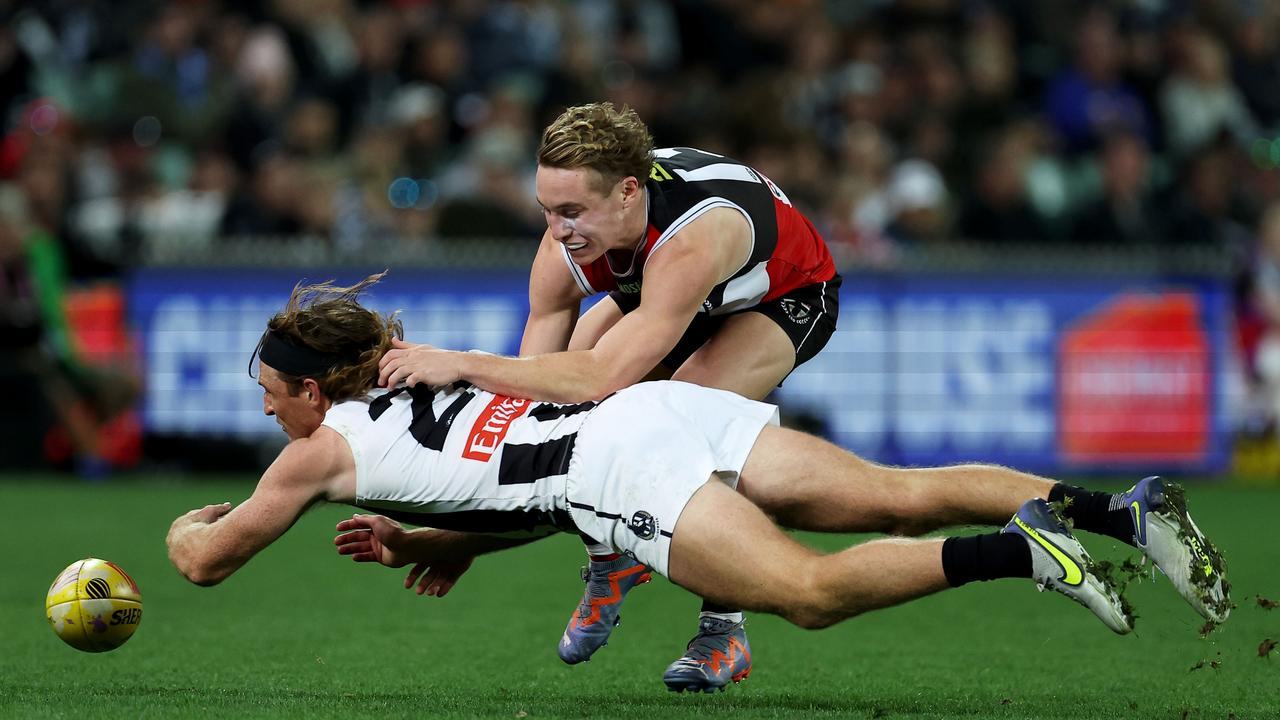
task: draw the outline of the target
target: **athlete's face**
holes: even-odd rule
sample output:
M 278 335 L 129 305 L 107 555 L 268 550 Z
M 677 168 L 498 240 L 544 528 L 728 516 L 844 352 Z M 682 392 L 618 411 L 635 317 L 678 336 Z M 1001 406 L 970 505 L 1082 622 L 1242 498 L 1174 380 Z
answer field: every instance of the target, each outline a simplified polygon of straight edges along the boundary
M 539 166 L 536 175 L 536 193 L 552 237 L 565 246 L 574 262 L 584 266 L 597 259 L 606 251 L 634 247 L 643 235 L 646 224 L 643 186 L 635 177 L 627 176 L 603 191 L 600 173 L 590 168 L 563 169 Z
M 275 369 L 259 361 L 258 383 L 263 389 L 263 410 L 266 415 L 275 417 L 278 424 L 291 440 L 308 437 L 318 429 L 323 421 L 328 404 L 323 401 L 313 380 L 305 379 L 303 389 L 296 394 L 290 394 L 290 387 Z

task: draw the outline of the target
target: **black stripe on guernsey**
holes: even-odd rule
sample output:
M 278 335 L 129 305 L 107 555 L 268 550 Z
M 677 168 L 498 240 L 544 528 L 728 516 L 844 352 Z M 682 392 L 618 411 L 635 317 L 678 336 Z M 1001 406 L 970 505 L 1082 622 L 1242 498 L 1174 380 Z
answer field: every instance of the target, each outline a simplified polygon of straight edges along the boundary
M 621 519 L 622 515 L 608 513 L 597 509 L 590 505 L 568 501 L 568 503 L 571 507 L 592 512 L 596 515 L 596 516 L 614 520 Z
M 90 598 L 97 599 L 104 599 L 109 597 L 111 593 L 109 584 L 103 578 L 95 578 L 88 581 L 85 586 L 85 592 Z
M 464 392 L 456 398 L 438 419 L 435 417 L 433 405 L 435 394 L 428 386 L 420 384 L 411 387 L 405 386 L 398 387 L 371 401 L 369 408 L 370 418 L 376 422 L 390 406 L 393 398 L 406 391 L 412 396 L 410 433 L 423 447 L 438 451 L 442 450 L 445 440 L 455 418 L 461 411 L 475 396 L 472 392 Z
M 527 533 L 549 530 L 577 533 L 577 528 L 567 511 L 557 509 L 549 511 L 527 510 L 478 510 L 441 513 L 431 513 L 367 506 L 356 506 L 412 525 L 464 532 L 488 533 L 492 534 L 520 532 Z
M 595 407 L 597 403 L 592 401 L 568 405 L 549 403 L 541 403 L 535 406 L 530 412 L 530 417 L 540 421 L 548 421 L 576 414 L 590 410 Z
M 371 420 L 376 422 L 381 416 L 390 406 L 393 398 L 405 391 L 408 386 L 402 386 L 391 390 L 375 399 L 370 402 L 369 413 Z
M 438 420 L 434 420 L 421 437 L 415 427 L 417 423 L 417 411 L 415 407 L 414 415 L 415 419 L 410 428 L 414 436 L 426 448 L 438 451 L 442 450 L 448 433 L 456 417 L 462 410 L 476 395 L 469 391 L 460 395 L 444 412 Z M 422 393 L 427 399 L 425 403 L 427 413 L 432 414 L 431 400 L 435 395 L 425 386 L 419 385 L 411 388 L 410 392 L 414 397 L 414 404 L 417 405 L 419 396 L 415 392 L 418 388 L 422 388 Z
M 599 510 L 590 505 L 568 501 L 568 503 L 571 507 L 592 512 L 598 517 L 615 520 L 623 520 L 622 516 L 620 515 Z M 659 534 L 668 538 L 672 538 L 672 533 L 665 530 L 660 530 Z
M 432 438 L 436 419 L 433 406 L 434 394 L 429 388 L 423 385 L 418 385 L 407 388 L 412 399 L 409 432 L 422 446 L 429 447 L 428 443 Z
M 549 476 L 564 474 L 567 470 L 569 461 L 574 445 L 576 434 L 569 434 L 555 440 L 536 444 L 508 444 L 503 447 L 498 476 L 498 485 L 528 484 Z

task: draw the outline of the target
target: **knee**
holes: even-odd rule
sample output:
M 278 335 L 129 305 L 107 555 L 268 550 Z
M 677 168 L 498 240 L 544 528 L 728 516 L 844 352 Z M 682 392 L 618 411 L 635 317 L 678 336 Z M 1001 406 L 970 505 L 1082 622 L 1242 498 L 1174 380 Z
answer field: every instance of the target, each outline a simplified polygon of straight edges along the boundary
M 895 480 L 895 491 L 892 495 L 892 501 L 883 514 L 883 531 L 893 535 L 915 537 L 936 529 L 936 525 L 932 520 L 932 506 L 937 500 L 931 497 L 927 484 L 907 471 L 894 471 L 899 475 Z
M 812 630 L 823 629 L 860 613 L 860 608 L 848 606 L 841 594 L 825 580 L 825 574 L 818 571 L 806 571 L 788 594 L 788 602 L 781 614 L 788 621 L 801 628 Z
M 826 610 L 815 608 L 798 608 L 794 611 L 784 614 L 784 618 L 798 627 L 808 630 L 820 630 L 831 626 L 844 619 L 846 616 L 838 616 Z

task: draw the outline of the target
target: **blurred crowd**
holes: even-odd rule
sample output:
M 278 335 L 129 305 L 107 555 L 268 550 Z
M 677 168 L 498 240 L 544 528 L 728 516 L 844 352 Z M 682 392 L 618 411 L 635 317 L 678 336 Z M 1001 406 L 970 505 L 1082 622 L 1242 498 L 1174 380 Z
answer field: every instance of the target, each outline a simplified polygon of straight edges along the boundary
M 5 109 L 0 181 L 21 188 L 30 215 L 69 245 L 77 274 L 130 265 L 149 244 L 205 245 L 233 235 L 312 235 L 350 253 L 445 238 L 538 235 L 541 225 L 530 182 L 539 130 L 566 105 L 603 99 L 632 106 L 649 122 L 659 145 L 691 145 L 740 157 L 776 180 L 848 257 L 874 264 L 892 263 L 898 248 L 963 239 L 986 243 L 1181 244 L 1250 253 L 1255 222 L 1280 194 L 1280 5 L 1256 0 L 1124 0 L 1072 3 L 1013 0 L 345 0 L 162 0 L 104 3 L 85 0 L 0 1 L 0 96 Z
M 849 262 L 891 267 L 905 250 L 960 241 L 1000 246 L 1197 247 L 1229 255 L 1240 269 L 1242 336 L 1259 382 L 1280 381 L 1280 286 L 1280 4 L 1266 0 L 1128 0 L 1068 2 L 1029 0 L 123 0 L 0 0 L 1 226 L 28 228 L 58 245 L 69 278 L 112 277 L 158 247 L 207 251 L 228 236 L 316 237 L 349 257 L 473 237 L 538 237 L 543 227 L 531 186 L 540 129 L 568 105 L 605 99 L 634 108 L 649 123 L 658 145 L 689 145 L 742 158 L 780 184 Z

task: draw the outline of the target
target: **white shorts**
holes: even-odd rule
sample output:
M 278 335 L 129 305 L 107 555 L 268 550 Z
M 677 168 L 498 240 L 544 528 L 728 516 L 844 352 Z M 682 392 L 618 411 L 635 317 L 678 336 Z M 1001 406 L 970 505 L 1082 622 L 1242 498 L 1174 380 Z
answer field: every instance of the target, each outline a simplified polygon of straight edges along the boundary
M 620 391 L 593 409 L 579 431 L 567 473 L 566 496 L 571 518 L 582 533 L 667 575 L 671 535 L 687 502 L 713 475 L 733 487 L 762 428 L 778 423 L 777 407 L 729 393 L 682 382 L 644 382 Z

